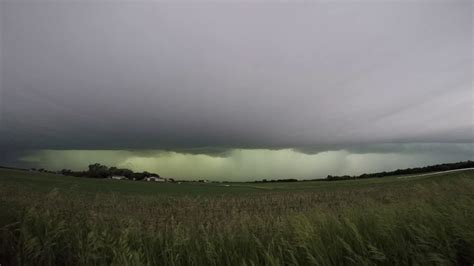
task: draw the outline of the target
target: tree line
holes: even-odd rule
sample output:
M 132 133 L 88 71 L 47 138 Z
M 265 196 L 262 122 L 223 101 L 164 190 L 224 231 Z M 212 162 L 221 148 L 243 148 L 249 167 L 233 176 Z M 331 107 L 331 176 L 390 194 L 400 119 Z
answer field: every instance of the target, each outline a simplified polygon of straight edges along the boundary
M 474 168 L 474 161 L 467 161 L 452 163 L 447 163 L 421 167 L 401 169 L 398 169 L 394 171 L 386 171 L 368 174 L 365 173 L 361 175 L 357 176 L 353 176 L 347 175 L 339 176 L 329 175 L 325 178 L 321 179 L 314 179 L 300 180 L 292 178 L 284 179 L 273 179 L 269 180 L 265 179 L 253 181 L 248 182 L 251 183 L 267 183 L 282 182 L 315 181 L 326 181 L 349 180 L 353 179 L 374 178 L 378 178 L 388 176 L 419 174 L 434 172 L 439 172 L 451 170 L 470 168 Z
M 361 175 L 357 176 L 351 176 L 347 175 L 341 176 L 336 176 L 328 175 L 326 179 L 321 180 L 333 181 L 340 180 L 357 179 L 368 178 L 373 178 L 389 176 L 401 175 L 420 174 L 432 172 L 440 172 L 444 171 L 460 169 L 469 168 L 474 168 L 474 161 L 469 160 L 464 162 L 450 163 L 440 164 L 422 167 L 399 169 L 392 171 L 387 172 L 387 171 L 375 173 L 367 174 L 365 173 Z
M 160 177 L 158 174 L 145 171 L 146 172 L 134 172 L 131 170 L 123 168 L 111 167 L 97 163 L 88 166 L 88 170 L 84 171 L 73 171 L 68 169 L 64 169 L 60 171 L 61 174 L 69 176 L 83 177 L 100 178 L 106 178 L 114 176 L 123 176 L 131 180 L 142 180 L 148 177 Z

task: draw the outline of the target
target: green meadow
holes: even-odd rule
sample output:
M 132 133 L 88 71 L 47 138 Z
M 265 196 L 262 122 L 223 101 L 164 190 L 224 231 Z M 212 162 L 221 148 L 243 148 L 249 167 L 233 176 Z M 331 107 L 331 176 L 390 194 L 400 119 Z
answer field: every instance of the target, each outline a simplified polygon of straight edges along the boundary
M 16 170 L 0 169 L 0 265 L 472 265 L 474 261 L 474 171 L 470 170 L 433 175 L 406 177 L 400 176 L 328 182 L 315 181 L 283 183 L 166 183 L 83 178 Z

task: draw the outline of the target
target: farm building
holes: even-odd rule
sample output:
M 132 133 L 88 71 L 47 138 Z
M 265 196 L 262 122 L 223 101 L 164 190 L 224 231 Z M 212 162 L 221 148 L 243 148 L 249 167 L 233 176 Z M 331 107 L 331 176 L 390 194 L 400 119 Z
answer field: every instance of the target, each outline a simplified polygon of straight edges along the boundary
M 145 181 L 150 181 L 161 182 L 165 182 L 166 180 L 162 178 L 158 177 L 151 176 L 153 177 L 147 177 L 146 176 Z
M 116 180 L 125 180 L 128 178 L 124 176 L 112 176 L 109 178 Z

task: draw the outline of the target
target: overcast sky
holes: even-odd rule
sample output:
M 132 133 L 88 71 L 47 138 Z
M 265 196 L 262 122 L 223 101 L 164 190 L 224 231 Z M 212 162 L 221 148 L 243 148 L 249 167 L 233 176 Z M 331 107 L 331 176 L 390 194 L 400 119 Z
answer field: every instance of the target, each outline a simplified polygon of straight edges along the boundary
M 56 168 L 82 166 L 88 161 L 111 158 L 110 164 L 128 164 L 132 169 L 151 169 L 173 175 L 243 178 L 274 175 L 268 168 L 285 158 L 284 175 L 312 176 L 335 172 L 354 173 L 447 161 L 474 159 L 472 143 L 474 139 L 473 40 L 472 1 L 415 1 L 312 1 L 304 3 L 238 2 L 163 2 L 141 1 L 123 3 L 104 1 L 0 1 L 0 138 L 1 162 L 10 164 L 27 162 Z M 346 156 L 365 156 L 357 168 L 351 167 Z M 390 155 L 385 163 L 375 163 L 378 154 Z M 333 167 L 329 167 L 324 153 L 334 159 Z M 228 162 L 217 167 L 214 161 L 220 158 Z M 190 165 L 200 173 L 184 172 L 179 169 L 191 169 Z

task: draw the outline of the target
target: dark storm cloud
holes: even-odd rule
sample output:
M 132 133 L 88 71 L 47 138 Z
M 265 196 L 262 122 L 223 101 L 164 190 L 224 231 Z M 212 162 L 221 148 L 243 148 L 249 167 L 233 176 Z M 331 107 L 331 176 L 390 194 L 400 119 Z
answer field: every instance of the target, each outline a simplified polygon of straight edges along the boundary
M 164 149 L 195 153 L 223 154 L 232 148 L 296 148 L 304 151 L 327 147 L 332 150 L 361 146 L 370 147 L 377 143 L 444 142 L 473 142 L 472 1 L 319 2 L 309 3 L 186 3 L 140 2 L 130 3 L 93 2 L 26 2 L 4 1 L 0 3 L 1 56 L 0 147 L 4 150 L 46 149 Z M 395 145 L 388 149 L 400 149 Z

